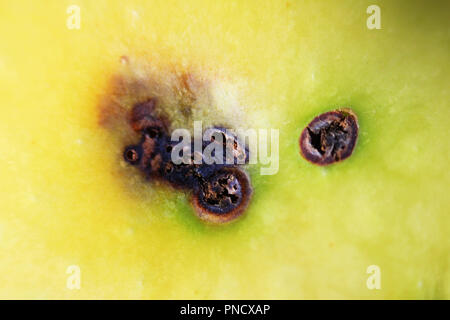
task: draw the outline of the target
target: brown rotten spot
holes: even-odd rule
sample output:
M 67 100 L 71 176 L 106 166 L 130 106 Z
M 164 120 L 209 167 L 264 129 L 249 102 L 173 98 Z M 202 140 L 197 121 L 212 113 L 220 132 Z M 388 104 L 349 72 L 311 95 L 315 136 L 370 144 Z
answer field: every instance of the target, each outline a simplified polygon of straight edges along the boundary
M 249 178 L 245 172 L 236 167 L 226 167 L 215 172 L 208 177 L 202 180 L 199 188 L 194 193 L 192 200 L 193 205 L 200 219 L 213 223 L 222 223 L 229 222 L 240 216 L 244 212 L 248 205 L 252 194 L 252 190 Z
M 303 131 L 299 140 L 301 154 L 304 158 L 312 163 L 319 165 L 328 165 L 348 158 L 352 153 L 356 144 L 359 128 L 356 114 L 350 109 L 338 109 L 338 110 L 327 112 L 320 115 L 313 119 Z

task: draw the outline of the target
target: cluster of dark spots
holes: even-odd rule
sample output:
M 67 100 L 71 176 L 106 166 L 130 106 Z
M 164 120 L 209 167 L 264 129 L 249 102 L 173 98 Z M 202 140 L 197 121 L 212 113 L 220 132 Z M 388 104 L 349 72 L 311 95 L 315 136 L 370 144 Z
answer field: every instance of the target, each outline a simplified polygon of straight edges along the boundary
M 206 221 L 214 223 L 221 223 L 228 222 L 240 216 L 248 205 L 252 192 L 250 181 L 248 176 L 238 165 L 248 163 L 248 149 L 240 143 L 236 136 L 232 135 L 223 127 L 215 127 L 206 129 L 211 133 L 211 141 L 203 141 L 201 154 L 194 153 L 194 141 L 186 148 L 190 148 L 191 159 L 180 163 L 175 163 L 172 158 L 173 148 L 181 141 L 172 141 L 165 121 L 156 115 L 154 111 L 157 104 L 157 99 L 150 99 L 142 103 L 138 103 L 133 107 L 129 118 L 131 127 L 142 136 L 139 144 L 127 146 L 122 154 L 126 162 L 139 168 L 147 177 L 155 179 L 162 179 L 178 189 L 193 191 L 192 203 L 200 218 Z M 203 150 L 212 143 L 217 143 L 221 140 L 224 147 L 230 146 L 233 159 L 228 159 L 224 150 L 221 161 L 210 164 L 204 161 Z M 194 161 L 196 157 L 202 161 Z
M 351 109 L 341 109 L 324 113 L 314 118 L 302 132 L 299 143 L 302 156 L 307 160 L 318 165 L 328 165 L 348 158 L 352 153 L 356 144 L 359 129 L 356 115 Z

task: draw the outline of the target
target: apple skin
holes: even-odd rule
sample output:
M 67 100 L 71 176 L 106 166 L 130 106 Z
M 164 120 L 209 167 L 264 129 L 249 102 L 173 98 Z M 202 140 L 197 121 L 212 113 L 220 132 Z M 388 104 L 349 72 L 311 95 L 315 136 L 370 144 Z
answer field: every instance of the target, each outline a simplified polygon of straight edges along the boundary
M 369 30 L 366 25 L 368 1 L 178 1 L 77 1 L 81 16 L 80 29 L 67 29 L 68 16 L 66 2 L 3 1 L 0 5 L 0 97 L 2 102 L 0 110 L 0 222 L 0 298 L 35 298 L 240 299 L 450 299 L 449 230 L 450 141 L 448 137 L 450 67 L 448 61 L 448 1 L 376 1 L 381 10 L 381 30 Z M 125 165 L 121 157 L 125 140 L 134 138 L 125 124 L 112 132 L 99 123 L 99 105 L 110 92 L 112 79 L 120 73 L 126 60 L 145 62 L 149 69 L 164 70 L 166 86 L 171 76 L 193 71 L 203 81 L 218 84 L 212 92 L 225 117 L 254 127 L 280 129 L 279 168 L 277 175 L 261 176 L 257 168 L 249 170 L 253 187 L 253 199 L 243 219 L 228 226 L 207 226 L 196 217 L 187 195 L 166 185 L 148 181 Z M 299 156 L 298 139 L 302 130 L 316 115 L 345 106 L 352 108 L 358 116 L 360 129 L 357 147 L 350 158 L 328 167 L 316 167 Z M 382 289 L 369 290 L 367 267 L 379 266 Z M 72 266 L 80 267 L 81 289 L 68 289 Z M 215 120 L 204 108 L 197 115 L 202 119 Z

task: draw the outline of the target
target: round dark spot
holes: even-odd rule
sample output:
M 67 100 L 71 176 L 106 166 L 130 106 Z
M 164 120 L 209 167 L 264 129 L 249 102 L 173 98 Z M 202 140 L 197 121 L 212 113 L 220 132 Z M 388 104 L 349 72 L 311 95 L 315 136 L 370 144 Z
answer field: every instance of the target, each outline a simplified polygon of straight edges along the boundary
M 359 128 L 356 114 L 351 109 L 339 109 L 337 110 L 324 113 L 314 118 L 302 132 L 299 143 L 301 155 L 307 160 L 317 165 L 328 165 L 348 158 L 352 153 L 356 144 Z
M 133 165 L 139 163 L 142 153 L 142 148 L 139 146 L 129 146 L 125 148 L 125 150 L 123 154 L 125 161 Z
M 246 173 L 237 167 L 226 167 L 214 172 L 200 183 L 200 185 L 194 193 L 192 201 L 199 217 L 203 220 L 214 223 L 223 223 L 232 221 L 241 215 L 248 206 L 252 192 L 249 179 Z

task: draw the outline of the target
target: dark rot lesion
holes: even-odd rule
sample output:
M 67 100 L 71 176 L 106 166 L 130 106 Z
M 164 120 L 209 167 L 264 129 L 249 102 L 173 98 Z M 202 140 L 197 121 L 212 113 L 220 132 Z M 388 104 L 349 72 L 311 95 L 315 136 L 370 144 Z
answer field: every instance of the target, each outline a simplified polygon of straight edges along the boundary
M 157 103 L 157 99 L 150 99 L 144 102 L 136 104 L 132 109 L 129 118 L 132 129 L 142 136 L 139 144 L 125 147 L 123 154 L 125 161 L 138 167 L 147 177 L 155 179 L 162 179 L 177 189 L 185 190 L 192 192 L 192 204 L 199 218 L 210 223 L 224 223 L 232 221 L 243 214 L 249 203 L 252 193 L 251 183 L 248 176 L 238 164 L 246 164 L 249 157 L 248 150 L 238 139 L 235 135 L 231 134 L 223 127 L 216 127 L 210 128 L 216 137 L 220 135 L 224 147 L 230 147 L 232 160 L 227 162 L 225 151 L 222 163 L 215 163 L 211 164 L 190 162 L 177 164 L 172 161 L 171 151 L 178 142 L 171 140 L 165 121 L 156 115 L 155 110 Z M 192 159 L 194 156 L 194 147 L 192 141 L 191 148 Z M 217 142 L 212 136 L 212 143 Z M 208 145 L 204 141 L 203 148 Z
M 216 171 L 201 182 L 199 186 L 195 191 L 192 200 L 193 205 L 201 219 L 208 222 L 217 223 L 223 223 L 231 221 L 242 215 L 249 203 L 252 193 L 249 177 L 244 171 L 236 167 L 227 167 Z
M 351 109 L 345 108 L 324 113 L 313 119 L 303 131 L 299 140 L 301 154 L 305 159 L 314 164 L 323 166 L 344 160 L 352 154 L 357 141 L 359 128 L 356 114 Z

